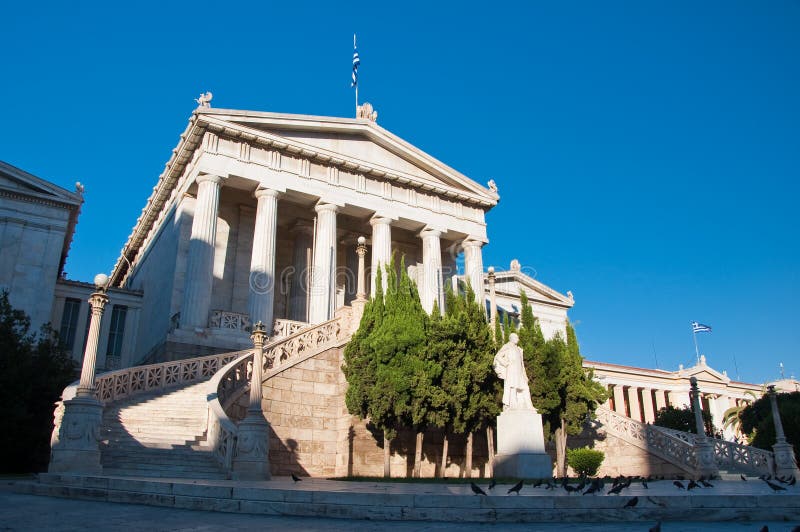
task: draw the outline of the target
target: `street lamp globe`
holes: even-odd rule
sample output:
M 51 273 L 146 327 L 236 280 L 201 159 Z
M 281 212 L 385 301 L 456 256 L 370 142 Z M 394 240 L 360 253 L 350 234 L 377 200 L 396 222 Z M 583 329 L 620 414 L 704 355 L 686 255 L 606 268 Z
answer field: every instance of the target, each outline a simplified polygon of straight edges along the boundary
M 95 286 L 99 289 L 105 289 L 109 281 L 109 277 L 103 273 L 98 273 L 94 278 L 94 282 Z

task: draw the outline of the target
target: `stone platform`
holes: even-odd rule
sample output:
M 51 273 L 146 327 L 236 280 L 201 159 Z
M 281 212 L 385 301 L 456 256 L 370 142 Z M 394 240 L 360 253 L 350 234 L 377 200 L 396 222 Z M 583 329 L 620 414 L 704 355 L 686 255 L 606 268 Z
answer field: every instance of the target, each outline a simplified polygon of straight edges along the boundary
M 286 477 L 260 482 L 241 481 L 132 478 L 59 474 L 41 474 L 38 481 L 17 481 L 12 488 L 15 492 L 90 500 L 139 504 L 175 508 L 251 514 L 378 520 L 435 521 L 488 523 L 539 522 L 700 521 L 800 521 L 800 488 L 791 488 L 774 495 L 767 485 L 755 478 L 748 481 L 717 481 L 714 488 L 704 488 L 689 492 L 676 489 L 670 481 L 651 482 L 649 490 L 636 483 L 619 495 L 571 495 L 561 489 L 547 490 L 526 485 L 519 496 L 505 494 L 511 485 L 498 485 L 489 492 L 485 478 L 476 482 L 491 494 L 487 497 L 472 495 L 469 484 L 379 482 L 351 482 L 308 478 L 296 483 Z M 640 497 L 635 508 L 623 508 L 634 495 Z

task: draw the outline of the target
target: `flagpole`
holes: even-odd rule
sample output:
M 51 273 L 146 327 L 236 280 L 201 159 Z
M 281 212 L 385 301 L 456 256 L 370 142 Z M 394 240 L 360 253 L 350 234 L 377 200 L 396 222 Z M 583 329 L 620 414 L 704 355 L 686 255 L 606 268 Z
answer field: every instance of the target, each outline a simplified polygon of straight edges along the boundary
M 358 118 L 358 82 L 356 78 L 355 83 L 355 108 L 356 118 Z M 356 44 L 356 34 L 354 34 L 354 40 L 353 38 L 354 46 L 354 50 L 356 50 L 357 49 Z
M 694 343 L 696 351 L 696 365 L 699 364 L 700 359 L 698 345 L 696 338 L 696 331 L 694 330 L 694 326 L 692 326 L 693 335 Z

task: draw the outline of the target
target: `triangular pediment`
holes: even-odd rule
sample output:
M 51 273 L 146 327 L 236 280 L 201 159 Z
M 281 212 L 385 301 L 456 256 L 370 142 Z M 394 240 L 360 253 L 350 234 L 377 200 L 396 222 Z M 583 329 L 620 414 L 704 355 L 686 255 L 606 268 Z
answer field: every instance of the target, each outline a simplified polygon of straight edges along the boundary
M 70 192 L 60 187 L 4 162 L 0 161 L 0 188 L 18 195 L 26 196 L 74 205 L 78 205 L 83 202 L 81 196 L 76 193 Z
M 343 165 L 374 175 L 385 175 L 413 188 L 452 195 L 462 195 L 464 200 L 471 200 L 491 206 L 497 203 L 499 197 L 496 192 L 472 180 L 367 119 L 352 119 L 213 109 L 202 109 L 197 116 L 214 124 L 216 128 L 239 129 L 249 135 L 263 136 L 271 141 L 286 145 L 289 151 L 313 158 L 329 161 L 342 161 Z
M 725 383 L 730 382 L 730 378 L 725 375 L 702 363 L 686 370 L 686 375 L 690 377 L 694 377 L 699 381 Z
M 564 295 L 528 275 L 520 270 L 510 270 L 495 273 L 495 289 L 497 293 L 518 296 L 524 291 L 527 294 L 529 301 L 560 306 L 570 308 L 574 305 L 574 301 L 570 296 Z

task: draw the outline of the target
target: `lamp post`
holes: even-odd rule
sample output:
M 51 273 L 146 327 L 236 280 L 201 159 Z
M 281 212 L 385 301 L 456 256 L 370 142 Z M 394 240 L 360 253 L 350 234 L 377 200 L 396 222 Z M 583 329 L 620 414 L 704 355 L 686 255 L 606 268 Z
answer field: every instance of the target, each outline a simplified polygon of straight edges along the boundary
M 769 385 L 767 393 L 770 401 L 776 437 L 776 442 L 773 446 L 775 465 L 775 475 L 779 477 L 800 476 L 793 447 L 786 439 L 777 403 L 776 393 L 774 385 Z
M 263 414 L 261 403 L 263 395 L 262 386 L 264 361 L 263 357 L 264 345 L 267 336 L 265 326 L 259 321 L 254 327 L 251 336 L 254 346 L 253 359 L 250 383 L 249 403 L 246 416 L 239 425 L 236 453 L 233 463 L 233 475 L 234 479 L 253 480 L 267 480 L 271 478 L 268 453 L 269 431 L 269 425 Z
M 108 300 L 106 293 L 109 281 L 108 276 L 102 273 L 95 276 L 94 281 L 96 291 L 87 299 L 91 307 L 91 318 L 85 351 L 82 364 L 81 377 L 74 397 L 69 399 L 62 397 L 63 401 L 56 411 L 56 425 L 51 440 L 51 456 L 48 472 L 62 472 L 98 474 L 102 472 L 98 442 L 100 438 L 103 405 L 96 399 L 94 383 L 97 352 L 102 315 Z
M 714 454 L 714 446 L 706 435 L 702 415 L 700 400 L 700 394 L 696 377 L 692 376 L 690 380 L 692 407 L 694 412 L 697 435 L 695 441 L 696 459 L 697 457 L 696 471 L 699 477 L 715 478 L 718 474 L 718 469 Z

